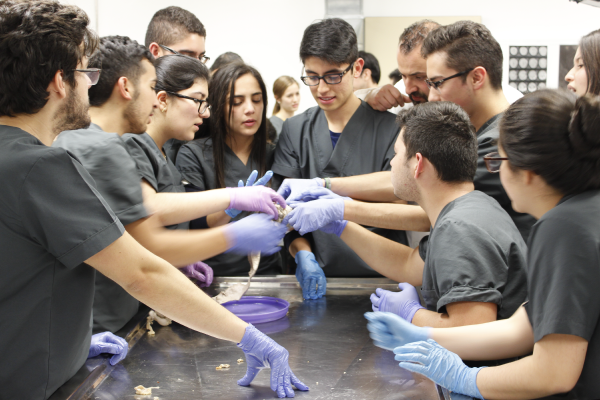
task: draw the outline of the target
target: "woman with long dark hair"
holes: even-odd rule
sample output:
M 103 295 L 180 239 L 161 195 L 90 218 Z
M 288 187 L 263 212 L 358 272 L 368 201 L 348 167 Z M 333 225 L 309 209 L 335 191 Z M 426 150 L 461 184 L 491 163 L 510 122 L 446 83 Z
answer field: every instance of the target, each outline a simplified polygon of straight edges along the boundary
M 267 143 L 267 120 L 266 116 L 267 94 L 265 85 L 258 71 L 252 67 L 242 63 L 234 63 L 220 68 L 210 80 L 208 100 L 212 107 L 209 127 L 210 137 L 197 139 L 181 147 L 176 160 L 176 165 L 187 185 L 189 190 L 199 191 L 238 186 L 240 181 L 248 179 L 247 185 L 252 185 L 257 175 L 264 176 L 256 183 L 265 184 L 272 174 L 268 169 L 273 162 L 274 146 Z M 214 268 L 215 275 L 227 276 L 248 274 L 250 267 L 247 257 L 226 253 L 205 261 Z M 192 223 L 192 228 L 206 228 L 219 226 L 244 217 L 247 213 L 227 212 L 218 212 Z M 275 255 L 261 258 L 258 274 L 281 274 L 281 263 L 279 255 Z
M 580 96 L 582 96 L 588 93 L 595 95 L 600 95 L 600 30 L 596 30 L 582 37 L 580 41 L 579 46 L 573 60 L 574 66 L 565 76 L 565 80 L 569 82 L 568 89 Z

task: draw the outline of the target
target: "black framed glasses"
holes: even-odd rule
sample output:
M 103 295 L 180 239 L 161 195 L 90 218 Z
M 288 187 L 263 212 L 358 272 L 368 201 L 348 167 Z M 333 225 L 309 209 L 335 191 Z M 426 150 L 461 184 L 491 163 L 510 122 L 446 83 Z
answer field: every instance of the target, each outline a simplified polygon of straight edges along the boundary
M 483 157 L 486 167 L 490 173 L 497 173 L 499 172 L 502 161 L 508 161 L 508 157 L 501 157 L 499 153 L 497 152 L 493 152 L 488 154 Z
M 171 48 L 161 44 L 159 44 L 159 47 L 163 48 L 165 50 L 170 52 L 174 54 L 181 55 L 185 55 L 190 56 L 193 58 L 199 59 L 203 64 L 206 64 L 210 59 L 210 57 L 204 56 L 199 56 L 183 54 Z
M 328 74 L 321 76 L 315 76 L 317 75 L 309 76 L 301 76 L 300 78 L 306 86 L 315 86 L 319 85 L 320 79 L 324 80 L 328 84 L 337 84 L 341 83 L 343 77 L 346 73 L 352 69 L 354 63 L 351 63 L 345 70 L 340 73 L 336 73 Z
M 89 68 L 87 69 L 74 69 L 74 71 L 80 72 L 85 74 L 90 82 L 89 83 L 90 86 L 96 85 L 98 83 L 101 72 L 101 69 L 97 68 Z
M 169 91 L 164 91 L 169 94 L 180 98 L 185 99 L 191 100 L 198 104 L 198 114 L 204 114 L 207 110 L 211 108 L 211 107 L 206 100 L 197 99 L 192 97 Z
M 470 69 L 463 71 L 453 75 L 436 81 L 432 81 L 428 79 L 424 80 L 430 89 L 434 88 L 439 91 L 439 87 L 445 82 L 451 79 L 462 76 L 470 72 L 476 68 L 470 68 Z

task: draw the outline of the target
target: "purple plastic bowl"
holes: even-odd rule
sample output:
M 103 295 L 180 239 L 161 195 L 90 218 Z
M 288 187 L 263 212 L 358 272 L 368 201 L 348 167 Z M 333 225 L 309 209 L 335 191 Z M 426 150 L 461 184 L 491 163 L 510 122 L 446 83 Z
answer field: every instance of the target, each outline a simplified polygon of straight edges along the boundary
M 222 306 L 230 311 L 244 321 L 250 323 L 255 324 L 274 321 L 284 317 L 287 313 L 289 308 L 289 303 L 283 299 L 265 296 L 243 296 L 240 300 L 223 303 Z

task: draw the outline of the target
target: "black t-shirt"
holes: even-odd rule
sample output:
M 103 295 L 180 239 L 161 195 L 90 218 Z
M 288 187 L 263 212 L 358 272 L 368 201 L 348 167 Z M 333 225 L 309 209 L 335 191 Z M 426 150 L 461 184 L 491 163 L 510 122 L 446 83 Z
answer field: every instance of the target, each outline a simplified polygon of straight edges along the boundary
M 444 312 L 447 304 L 466 301 L 495 303 L 498 307 L 497 319 L 509 318 L 526 299 L 526 273 L 525 268 L 526 246 L 519 232 L 508 215 L 493 198 L 479 191 L 474 191 L 456 199 L 445 206 L 440 213 L 430 235 L 421 241 L 420 254 L 425 263 L 423 275 L 422 294 L 429 311 Z
M 82 263 L 120 237 L 125 229 L 95 187 L 94 181 L 84 168 L 74 157 L 62 148 L 48 148 L 33 136 L 18 128 L 0 126 L 0 260 L 0 352 L 2 359 L 0 366 L 0 396 L 4 399 L 45 399 L 75 374 L 86 360 L 90 346 L 92 307 L 94 288 L 94 269 Z
M 567 334 L 581 337 L 589 342 L 585 361 L 581 375 L 575 387 L 569 394 L 568 398 L 587 399 L 600 399 L 600 290 L 598 286 L 600 282 L 600 191 L 595 190 L 563 198 L 556 207 L 549 211 L 534 225 L 529 239 L 528 266 L 527 270 L 529 301 L 525 307 L 533 329 L 535 343 L 550 334 Z

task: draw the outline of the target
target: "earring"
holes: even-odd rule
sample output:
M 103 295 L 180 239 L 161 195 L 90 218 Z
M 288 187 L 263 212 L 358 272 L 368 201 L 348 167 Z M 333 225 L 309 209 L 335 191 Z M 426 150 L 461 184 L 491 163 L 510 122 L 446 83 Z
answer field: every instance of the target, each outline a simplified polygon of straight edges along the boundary
M 161 112 L 165 113 L 167 111 L 166 107 L 162 108 L 161 107 Z

